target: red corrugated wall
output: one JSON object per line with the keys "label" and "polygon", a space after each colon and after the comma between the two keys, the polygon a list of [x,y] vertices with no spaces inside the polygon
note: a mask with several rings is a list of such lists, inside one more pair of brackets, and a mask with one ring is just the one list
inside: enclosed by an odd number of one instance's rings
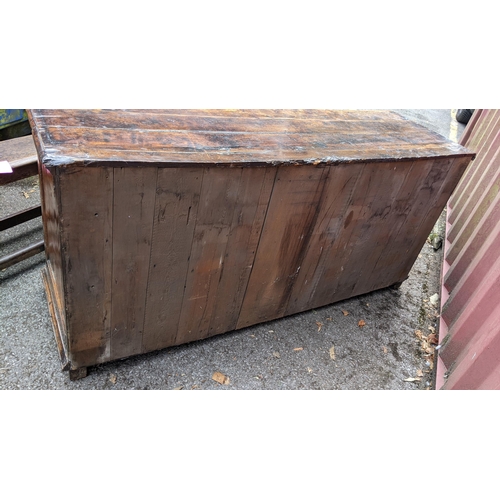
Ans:
{"label": "red corrugated wall", "polygon": [[470,165],[449,201],[447,209],[447,225],[444,252],[441,305],[440,344],[436,389],[500,389],[500,110],[487,109],[475,111],[461,138],[460,143],[478,154]]}

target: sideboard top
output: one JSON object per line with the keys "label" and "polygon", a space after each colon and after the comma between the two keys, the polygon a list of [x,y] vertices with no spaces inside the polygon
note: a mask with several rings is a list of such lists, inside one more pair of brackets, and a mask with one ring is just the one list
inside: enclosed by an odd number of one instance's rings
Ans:
{"label": "sideboard top", "polygon": [[473,157],[475,153],[389,110],[195,110],[75,110],[59,109],[53,110],[33,109],[28,112],[40,160],[47,166],[64,165],[78,162],[103,164],[119,162],[132,166],[151,162],[169,165],[195,164],[216,165],[323,164],[466,156]]}

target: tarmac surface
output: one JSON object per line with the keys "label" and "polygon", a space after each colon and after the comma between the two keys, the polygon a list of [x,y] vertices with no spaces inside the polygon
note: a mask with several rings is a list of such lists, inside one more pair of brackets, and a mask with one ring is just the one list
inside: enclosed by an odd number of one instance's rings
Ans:
{"label": "tarmac surface", "polygon": [[[332,305],[192,343],[89,368],[87,378],[71,382],[67,372],[62,372],[41,276],[44,260],[44,253],[0,271],[0,388],[5,390],[98,389],[128,389],[281,390],[311,389],[316,390],[421,390],[434,388],[435,379],[434,346],[424,340],[438,329],[438,304],[434,306],[431,297],[439,292],[442,249],[436,250],[426,242],[408,277],[399,290],[386,289],[346,300]],[[38,179],[34,177],[0,187],[0,218],[39,203]],[[452,110],[394,110],[452,140],[459,138],[464,126],[456,122]],[[0,233],[0,257],[43,238],[41,218]],[[444,236],[445,218],[443,212],[432,233]],[[211,378],[216,371],[229,378],[229,384],[221,384]]]}

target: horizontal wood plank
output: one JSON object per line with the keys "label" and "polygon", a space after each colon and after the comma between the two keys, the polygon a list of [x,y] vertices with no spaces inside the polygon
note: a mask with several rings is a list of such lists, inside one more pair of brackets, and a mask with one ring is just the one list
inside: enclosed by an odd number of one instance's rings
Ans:
{"label": "horizontal wood plank", "polygon": [[96,161],[161,162],[168,164],[228,164],[251,165],[258,163],[339,163],[380,161],[392,158],[459,156],[470,154],[466,149],[390,111],[304,110],[143,110],[30,110],[31,123],[41,155],[46,163],[55,162],[63,164],[78,159],[91,164]]}

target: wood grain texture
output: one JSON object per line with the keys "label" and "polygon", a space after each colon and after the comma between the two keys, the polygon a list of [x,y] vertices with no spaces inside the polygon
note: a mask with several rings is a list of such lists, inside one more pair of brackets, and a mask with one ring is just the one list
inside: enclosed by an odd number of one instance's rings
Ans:
{"label": "wood grain texture", "polygon": [[280,317],[284,315],[304,258],[317,216],[317,206],[321,198],[328,169],[310,167],[297,169],[279,167],[258,250],[238,323],[238,328]]}
{"label": "wood grain texture", "polygon": [[[401,200],[397,212],[401,213],[399,220],[400,227],[386,245],[370,275],[369,280],[381,284],[381,288],[390,284],[404,281],[408,276],[410,270],[433,226],[444,206],[437,207],[441,187],[448,177],[453,160],[445,160],[421,162],[415,163],[411,170],[402,194],[407,197],[405,201]],[[436,206],[432,220],[428,216],[433,206]],[[367,290],[363,282],[364,294]],[[412,186],[414,190],[410,193]]]}
{"label": "wood grain texture", "polygon": [[0,141],[0,161],[8,161],[14,166],[19,162],[28,159],[32,159],[36,162],[38,158],[33,138],[31,135],[2,141]]}
{"label": "wood grain texture", "polygon": [[290,298],[286,313],[292,314],[315,307],[318,300],[317,290],[330,266],[335,266],[336,256],[339,252],[338,245],[344,227],[348,209],[351,205],[354,196],[357,184],[366,164],[352,164],[331,167],[325,180],[324,192],[318,207],[317,221],[312,232],[307,249]]}
{"label": "wood grain texture", "polygon": [[112,359],[117,359],[142,352],[142,348],[148,278],[150,263],[157,176],[157,169],[153,167],[146,167],[139,169],[114,168],[113,197],[112,271],[111,336],[110,350]]}
{"label": "wood grain texture", "polygon": [[147,289],[146,315],[144,328],[143,351],[155,350],[174,344],[176,339],[190,257],[193,235],[198,212],[203,169],[197,168],[185,169],[159,169],[157,185],[153,229],[151,256]]}
{"label": "wood grain texture", "polygon": [[29,116],[37,151],[42,162],[41,177],[45,234],[48,242],[48,270],[54,268],[51,288],[60,289],[60,299],[52,299],[67,321],[58,320],[58,328],[68,332],[66,349],[72,370],[200,339],[321,306],[403,281],[473,153],[393,113],[385,111],[295,110],[31,110]]}
{"label": "wood grain texture", "polygon": [[254,262],[276,175],[276,167],[270,167],[266,169],[242,169],[237,198],[238,201],[234,211],[224,257],[222,272],[219,280],[217,301],[215,305],[208,333],[212,335],[233,330],[236,328]]}
{"label": "wood grain texture", "polygon": [[328,256],[317,286],[315,294],[310,303],[311,308],[327,304],[333,299],[337,301],[354,295],[353,290],[361,282],[374,290],[378,285],[368,279],[367,271],[372,269],[380,252],[382,244],[388,240],[392,228],[390,217],[392,200],[402,184],[411,163],[401,162],[396,165],[391,163],[369,164],[363,165],[348,207],[342,221],[342,230],[329,250]]}
{"label": "wood grain texture", "polygon": [[66,315],[69,355],[69,359],[73,369],[108,360],[110,356],[109,343],[110,333],[112,249],[112,227],[113,171],[109,169],[85,169],[79,166],[65,168],[64,175],[60,176],[61,217],[60,222],[62,246],[64,284],[66,302]]}
{"label": "wood grain texture", "polygon": [[208,336],[213,314],[215,310],[225,257],[235,210],[237,205],[242,173],[242,169],[212,169],[206,168],[204,172],[200,196],[200,200],[188,270],[176,344],[197,340]]}
{"label": "wood grain texture", "polygon": [[66,329],[65,300],[65,282],[63,274],[63,259],[61,242],[60,197],[60,191],[58,173],[56,169],[48,169],[43,165],[39,163],[39,176],[42,214],[45,250],[47,273],[47,279],[51,282],[54,306],[57,310],[60,318],[62,339],[67,345]]}
{"label": "wood grain texture", "polygon": [[144,162],[158,162],[170,164],[197,164],[260,165],[274,162],[295,164],[393,160],[403,158],[457,156],[467,155],[467,150],[391,111],[299,110],[31,110],[31,124],[34,133],[44,145],[43,159],[46,164],[79,159],[92,166],[95,161],[127,161],[130,166]]}

